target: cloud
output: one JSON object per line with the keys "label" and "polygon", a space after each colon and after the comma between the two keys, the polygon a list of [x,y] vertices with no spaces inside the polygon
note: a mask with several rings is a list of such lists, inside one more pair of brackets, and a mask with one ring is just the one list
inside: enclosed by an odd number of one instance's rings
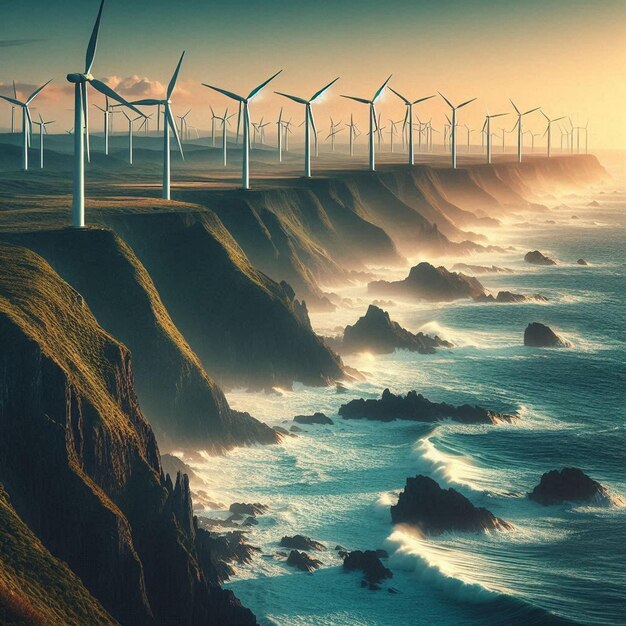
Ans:
{"label": "cloud", "polygon": [[165,98],[166,87],[158,81],[136,75],[126,77],[112,76],[102,79],[107,85],[125,97],[134,99],[145,98]]}
{"label": "cloud", "polygon": [[25,39],[11,39],[13,40],[5,39],[0,39],[0,48],[13,47],[27,45],[38,42],[43,41],[42,39],[29,39],[23,38]]}

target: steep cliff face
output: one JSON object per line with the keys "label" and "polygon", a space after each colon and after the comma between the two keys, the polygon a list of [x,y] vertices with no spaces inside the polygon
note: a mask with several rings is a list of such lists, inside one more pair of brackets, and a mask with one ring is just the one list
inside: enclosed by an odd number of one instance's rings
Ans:
{"label": "steep cliff face", "polygon": [[238,445],[253,443],[277,443],[277,434],[273,430],[246,414],[231,410],[221,390],[207,374],[166,310],[150,276],[130,248],[111,231],[100,229],[75,230],[66,229],[57,231],[43,231],[5,235],[4,239],[26,246],[44,257],[64,279],[83,296],[101,326],[131,350],[137,391],[143,412],[148,418],[162,445],[199,445],[209,450],[218,451]]}
{"label": "steep cliff face", "polygon": [[220,384],[265,387],[276,385],[289,386],[295,381],[321,386],[342,376],[343,368],[339,357],[326,348],[303,317],[300,304],[294,301],[286,289],[253,267],[244,253],[214,213],[207,211],[194,214],[163,214],[156,216],[124,216],[110,220],[113,227],[131,245],[150,273],[172,318],[204,365],[209,374]]}
{"label": "steep cliff face", "polygon": [[[223,623],[254,623],[254,618],[230,595],[208,583],[198,563],[193,526],[189,523],[190,498],[187,484],[180,476],[175,487],[162,473],[155,438],[139,407],[135,393],[129,351],[101,329],[82,296],[63,281],[41,257],[26,249],[2,244],[0,248],[0,480],[17,514],[53,556],[65,562],[110,615],[123,624],[208,624],[216,614],[225,616]],[[242,611],[240,622],[233,618]],[[0,549],[6,559],[5,544]]]}

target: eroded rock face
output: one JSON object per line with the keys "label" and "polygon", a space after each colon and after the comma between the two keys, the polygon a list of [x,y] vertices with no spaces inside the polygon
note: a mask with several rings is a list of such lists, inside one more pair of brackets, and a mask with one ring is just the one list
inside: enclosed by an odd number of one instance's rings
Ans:
{"label": "eroded rock face", "polygon": [[234,514],[253,516],[264,514],[268,509],[267,505],[259,503],[232,503],[228,509]]}
{"label": "eroded rock face", "polygon": [[535,251],[530,251],[525,255],[524,260],[529,263],[539,265],[556,265],[556,261],[548,257],[536,249]]}
{"label": "eroded rock face", "polygon": [[583,502],[599,504],[612,504],[612,499],[607,489],[598,482],[592,479],[581,470],[577,468],[565,468],[561,470],[552,470],[543,474],[539,483],[527,497],[543,505],[551,505],[566,502]]}
{"label": "eroded rock face", "polygon": [[533,322],[528,325],[524,333],[524,345],[532,347],[557,347],[562,348],[571,346],[571,344],[559,336],[549,327],[538,322]]}
{"label": "eroded rock face", "polygon": [[382,564],[378,551],[369,550],[363,551],[358,550],[347,553],[344,557],[343,562],[343,567],[345,571],[354,571],[358,570],[363,572],[363,579],[372,589],[377,588],[382,581],[393,577],[393,573]]}
{"label": "eroded rock face", "polygon": [[409,275],[405,280],[391,282],[385,281],[375,281],[368,284],[368,292],[373,295],[386,296],[395,296],[419,299],[435,302],[445,302],[465,298],[477,298],[485,293],[484,287],[476,278],[449,271],[444,267],[435,267],[425,261],[411,268]]}
{"label": "eroded rock face", "polygon": [[426,534],[437,535],[447,531],[461,531],[476,532],[506,529],[511,529],[510,525],[502,519],[495,517],[488,509],[475,507],[466,497],[453,489],[443,489],[432,479],[422,475],[407,478],[406,487],[401,493],[397,504],[391,507],[391,516],[394,524],[404,523],[415,526]]}
{"label": "eroded rock face", "polygon": [[279,546],[295,550],[308,551],[312,550],[319,551],[326,549],[324,545],[308,537],[301,535],[296,535],[292,537],[286,536],[282,537]]}
{"label": "eroded rock face", "polygon": [[378,354],[388,354],[393,352],[397,349],[404,349],[425,354],[435,353],[435,347],[452,347],[452,344],[436,336],[432,337],[419,332],[415,334],[403,328],[396,322],[391,320],[388,313],[375,305],[370,304],[365,315],[354,324],[345,328],[341,348],[342,353],[351,353],[367,351]]}
{"label": "eroded rock face", "polygon": [[303,571],[311,573],[322,566],[322,562],[309,556],[306,552],[301,552],[296,550],[292,550],[287,559],[287,564]]}
{"label": "eroded rock face", "polygon": [[300,424],[313,425],[332,425],[334,424],[333,420],[328,417],[323,413],[319,412],[315,412],[314,414],[310,415],[298,415],[293,418],[293,421]]}
{"label": "eroded rock face", "polygon": [[479,406],[465,405],[456,406],[445,403],[438,403],[432,402],[415,391],[411,391],[405,396],[392,394],[389,389],[385,389],[380,400],[366,399],[355,399],[341,406],[339,410],[339,415],[346,419],[366,419],[382,421],[391,421],[398,419],[427,422],[449,419],[464,423],[489,423],[493,424],[503,421],[511,422],[516,416],[494,412]]}

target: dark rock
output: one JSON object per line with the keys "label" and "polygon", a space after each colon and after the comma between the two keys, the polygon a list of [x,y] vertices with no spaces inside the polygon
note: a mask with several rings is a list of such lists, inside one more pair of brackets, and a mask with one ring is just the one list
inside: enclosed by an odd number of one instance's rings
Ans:
{"label": "dark rock", "polygon": [[365,315],[358,320],[354,325],[345,327],[341,349],[343,353],[351,353],[363,351],[367,351],[379,354],[388,354],[397,349],[405,349],[426,354],[434,353],[436,347],[452,347],[452,344],[437,337],[431,337],[420,332],[415,334],[403,328],[396,322],[391,320],[387,312],[372,304],[370,304]]}
{"label": "dark rock", "polygon": [[342,564],[345,571],[354,571],[359,570],[363,572],[363,579],[369,586],[376,585],[383,580],[394,577],[392,572],[383,565],[376,551],[369,550],[363,551],[358,550],[347,553]]}
{"label": "dark rock", "polygon": [[475,507],[466,497],[453,489],[443,490],[433,479],[420,475],[415,477],[409,477],[396,505],[391,506],[391,516],[394,524],[404,523],[418,527],[422,532],[432,535],[437,535],[447,531],[461,531],[478,532],[486,530],[511,529],[508,523],[496,517],[488,509]]}
{"label": "dark rock", "polygon": [[572,215],[571,217],[572,218],[570,219],[577,220],[580,218],[576,215]]}
{"label": "dark rock", "polygon": [[490,294],[481,296],[475,300],[479,302],[515,303],[530,302],[530,301],[541,302],[548,302],[547,298],[539,294],[532,294],[528,295],[522,294],[516,294],[509,291],[499,291],[496,297]]}
{"label": "dark rock", "polygon": [[491,411],[479,406],[465,405],[456,406],[445,403],[434,403],[415,391],[411,391],[405,396],[395,395],[385,388],[380,400],[365,399],[355,399],[340,407],[339,414],[345,419],[366,419],[384,421],[391,421],[398,419],[426,422],[432,422],[448,418],[463,423],[490,423],[494,424],[503,421],[512,421],[516,416]]}
{"label": "dark rock", "polygon": [[525,261],[531,264],[544,265],[556,265],[556,261],[546,256],[539,251],[535,250],[527,253],[524,258]]}
{"label": "dark rock", "polygon": [[347,551],[347,549],[339,544],[334,547],[335,551]]}
{"label": "dark rock", "polygon": [[303,550],[307,551],[312,550],[320,551],[325,549],[324,545],[308,537],[301,535],[296,535],[292,537],[282,536],[279,546],[295,550]]}
{"label": "dark rock", "polygon": [[189,465],[174,455],[168,454],[161,454],[161,464],[163,471],[171,476],[175,476],[180,472],[186,474],[191,482],[200,485],[204,485],[204,480],[197,475]]}
{"label": "dark rock", "polygon": [[475,298],[485,293],[482,285],[476,278],[467,276],[461,273],[450,272],[444,267],[436,268],[425,261],[411,268],[409,275],[406,279],[394,282],[382,281],[375,281],[368,284],[368,293],[376,295],[387,295],[416,298],[436,302],[444,302],[464,298]]}
{"label": "dark rock", "polygon": [[316,412],[312,415],[298,415],[293,418],[293,421],[302,424],[312,425],[316,424],[323,425],[332,425],[335,423],[323,413],[319,412]]}
{"label": "dark rock", "polygon": [[561,470],[553,470],[543,474],[539,484],[528,494],[529,498],[543,505],[559,504],[567,501],[578,502],[586,502],[600,504],[612,504],[612,499],[606,488],[598,482],[592,479],[578,468],[565,468]]}
{"label": "dark rock", "polygon": [[577,264],[579,265],[586,266],[588,265],[588,262],[581,258],[577,260]]}
{"label": "dark rock", "polygon": [[557,335],[547,326],[537,322],[533,322],[528,325],[524,333],[524,345],[532,347],[571,347],[571,344]]}
{"label": "dark rock", "polygon": [[234,503],[230,505],[229,509],[232,513],[240,515],[254,516],[258,514],[266,513],[269,507],[260,503]]}
{"label": "dark rock", "polygon": [[255,526],[259,524],[258,520],[254,517],[250,516],[245,519],[244,524],[246,526]]}
{"label": "dark rock", "polygon": [[300,433],[305,432],[301,428],[295,425],[292,425],[289,430],[293,433]]}
{"label": "dark rock", "polygon": [[589,207],[599,207],[600,205],[601,204],[597,201],[593,200],[586,205]]}
{"label": "dark rock", "polygon": [[287,560],[287,564],[291,566],[306,572],[312,572],[319,568],[323,564],[319,560],[311,558],[306,552],[300,552],[295,549],[291,551]]}
{"label": "dark rock", "polygon": [[388,552],[386,550],[382,549],[376,549],[376,553],[379,558],[388,558],[389,556]]}

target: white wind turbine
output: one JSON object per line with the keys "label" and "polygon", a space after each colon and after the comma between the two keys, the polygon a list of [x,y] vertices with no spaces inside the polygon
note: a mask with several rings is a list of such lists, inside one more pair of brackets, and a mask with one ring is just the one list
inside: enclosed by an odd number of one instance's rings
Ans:
{"label": "white wind turbine", "polygon": [[177,130],[171,108],[171,98],[177,82],[181,66],[185,55],[185,51],[183,51],[167,88],[166,94],[166,98],[162,100],[156,99],[144,99],[130,103],[131,105],[164,107],[163,142],[163,172],[162,199],[171,200],[170,179],[170,129],[176,140],[181,156],[184,161],[184,155],[180,137]]}
{"label": "white wind turbine", "polygon": [[396,121],[394,122],[393,120],[389,119],[390,127],[390,152],[393,153],[394,151],[394,136],[399,133],[398,132],[396,126],[404,121],[402,120]]}
{"label": "white wind turbine", "polygon": [[485,132],[487,155],[487,163],[491,164],[492,160],[492,142],[491,123],[491,119],[499,117],[508,115],[508,113],[492,114],[487,113],[481,132]]}
{"label": "white wind turbine", "polygon": [[408,137],[409,153],[408,155],[409,165],[414,165],[415,161],[414,156],[413,125],[413,106],[417,104],[435,97],[434,95],[417,99],[412,101],[402,95],[391,87],[388,88],[404,102],[407,108],[405,115],[404,128],[408,128]]}
{"label": "white wind turbine", "polygon": [[349,152],[350,156],[354,156],[354,142],[359,132],[357,127],[353,120],[353,116],[351,113],[350,119],[350,123],[346,125],[349,129]]}
{"label": "white wind turbine", "polygon": [[47,129],[47,125],[55,123],[54,121],[49,121],[45,122],[39,113],[39,121],[34,122],[39,128],[39,140],[40,162],[40,169],[44,169],[44,135],[48,133]]}
{"label": "white wind turbine", "polygon": [[510,101],[517,114],[517,121],[515,125],[512,130],[516,130],[514,129],[517,128],[517,159],[520,164],[522,161],[523,136],[522,119],[525,116],[540,109],[540,106],[529,110],[522,113],[510,98]]}
{"label": "white wind turbine", "polygon": [[381,126],[381,114],[378,114],[378,116],[376,122],[376,127],[377,143],[379,151],[381,149],[381,145],[383,141],[383,132],[386,128],[385,126]]}
{"label": "white wind turbine", "polygon": [[211,139],[212,147],[216,147],[216,123],[220,118],[216,115],[212,106],[210,106],[211,112]]}
{"label": "white wind turbine", "polygon": [[310,134],[312,129],[314,134],[316,146],[316,157],[317,155],[317,131],[312,111],[312,104],[326,92],[339,78],[339,76],[319,90],[308,100],[295,96],[280,92],[274,92],[280,95],[305,106],[305,119],[303,123],[305,127],[304,158],[304,172],[305,177],[310,178],[311,174]]}
{"label": "white wind turbine", "polygon": [[292,124],[291,117],[287,122],[283,122],[284,132],[284,146],[285,152],[289,152],[289,135],[294,133],[291,129]]}
{"label": "white wind turbine", "polygon": [[22,169],[27,172],[28,168],[28,150],[30,143],[30,137],[32,130],[32,120],[29,109],[29,105],[35,98],[51,81],[51,79],[32,93],[28,99],[23,102],[17,99],[6,96],[0,96],[0,97],[13,105],[20,106],[22,110],[22,138],[23,142],[22,163]]}
{"label": "white wind turbine", "polygon": [[329,137],[331,137],[331,150],[334,154],[335,150],[335,135],[339,132],[339,128],[341,124],[341,120],[337,123],[334,122],[332,116],[330,118],[331,125],[329,133]]}
{"label": "white wind turbine", "polygon": [[469,154],[471,151],[471,142],[470,144],[471,137],[471,133],[476,131],[474,130],[476,129],[472,129],[466,124],[463,126],[466,128],[467,132],[467,150]]}
{"label": "white wind turbine", "polygon": [[228,115],[228,109],[227,107],[223,116],[224,117],[216,117],[221,122],[222,128],[222,141],[223,163],[224,167],[228,166],[227,165],[227,128],[230,124],[230,120],[235,114]]}
{"label": "white wind turbine", "polygon": [[452,118],[450,123],[451,127],[450,132],[451,147],[452,167],[455,170],[457,166],[457,144],[456,140],[457,120],[456,121],[457,110],[469,104],[478,98],[473,98],[455,107],[445,96],[439,92],[439,94],[449,106],[452,112]]}
{"label": "white wind turbine", "polygon": [[545,131],[544,136],[547,136],[547,156],[551,158],[551,134],[552,136],[551,128],[551,124],[558,121],[562,120],[566,116],[558,117],[560,118],[550,119],[542,110],[541,113],[547,121],[547,126]]}
{"label": "white wind turbine", "polygon": [[129,158],[129,164],[133,165],[133,124],[140,119],[144,118],[144,125],[147,117],[140,115],[132,119],[125,111],[122,111],[128,123],[128,136]]}
{"label": "white wind turbine", "polygon": [[283,71],[281,70],[275,74],[252,90],[247,97],[244,97],[229,91],[210,85],[203,83],[203,85],[228,97],[238,102],[243,112],[243,139],[242,162],[242,186],[244,190],[250,189],[249,180],[250,134],[250,124],[249,103],[265,86],[279,75]]}
{"label": "white wind turbine", "polygon": [[[94,105],[96,108],[103,112],[104,124],[103,128],[105,148],[105,155],[109,156],[110,129],[111,129],[110,118],[115,111],[110,106],[108,97],[105,96],[105,107],[103,108],[97,105]],[[87,155],[88,160],[89,162],[89,155]]]}
{"label": "white wind turbine", "polygon": [[87,84],[89,84],[100,93],[118,102],[127,106],[139,114],[140,112],[104,83],[94,78],[91,71],[95,57],[99,30],[104,1],[102,0],[87,49],[84,73],[73,73],[67,75],[67,80],[74,85],[74,161],[73,184],[72,225],[77,228],[84,228],[84,170],[85,148],[89,151],[89,127],[88,120],[89,114]]}
{"label": "white wind turbine", "polygon": [[277,141],[278,161],[282,163],[283,132],[283,124],[282,119],[283,111],[283,107],[281,107],[278,119],[276,123],[277,125]]}
{"label": "white wind turbine", "polygon": [[385,89],[392,76],[390,75],[384,83],[379,88],[375,93],[373,98],[369,100],[357,97],[343,95],[342,97],[346,98],[365,104],[369,105],[369,168],[371,171],[375,171],[375,155],[374,134],[377,126],[375,104]]}
{"label": "white wind turbine", "polygon": [[[11,108],[11,134],[15,134],[15,121],[14,119],[15,107],[12,103]],[[15,100],[17,100],[17,94],[15,80],[13,80],[13,91]]]}

